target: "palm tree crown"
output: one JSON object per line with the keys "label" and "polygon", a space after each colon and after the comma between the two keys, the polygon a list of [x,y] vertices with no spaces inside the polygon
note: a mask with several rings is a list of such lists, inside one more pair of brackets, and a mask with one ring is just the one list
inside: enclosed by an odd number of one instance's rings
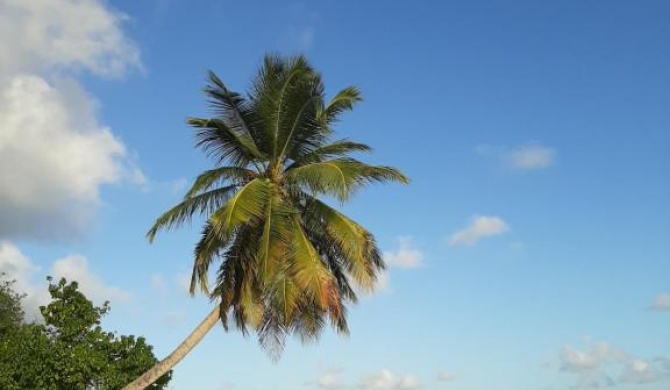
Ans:
{"label": "palm tree crown", "polygon": [[[296,333],[304,341],[315,339],[328,320],[338,332],[348,333],[345,304],[356,302],[355,286],[363,290],[371,290],[384,264],[371,232],[320,200],[318,196],[331,196],[343,202],[364,185],[374,182],[397,181],[405,184],[408,179],[395,168],[369,165],[348,156],[354,152],[371,152],[370,146],[345,139],[332,141],[332,127],[341,113],[351,109],[362,98],[355,87],[344,88],[327,102],[321,77],[302,56],[287,58],[267,55],[247,97],[229,90],[214,73],[209,72],[209,82],[205,90],[215,114],[210,119],[192,118],[187,121],[196,131],[197,145],[215,160],[216,166],[198,176],[181,203],[161,215],[147,234],[151,241],[159,230],[176,227],[200,214],[206,221],[196,248],[190,290],[193,294],[197,287],[219,302],[221,320],[226,330],[231,319],[244,334],[250,328],[257,332],[262,345],[272,351],[280,351],[286,335]],[[213,262],[218,265],[216,281],[210,288],[208,274]]]}

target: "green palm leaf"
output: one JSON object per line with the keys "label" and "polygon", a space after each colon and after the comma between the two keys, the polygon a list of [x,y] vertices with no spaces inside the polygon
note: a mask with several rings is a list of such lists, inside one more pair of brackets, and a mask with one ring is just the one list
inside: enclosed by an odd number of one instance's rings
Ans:
{"label": "green palm leaf", "polygon": [[196,133],[196,145],[202,147],[205,152],[210,156],[215,157],[220,164],[225,161],[229,161],[234,165],[243,167],[255,160],[262,160],[264,157],[249,134],[247,134],[237,131],[222,120],[216,119],[188,118],[187,123],[198,130]]}
{"label": "green palm leaf", "polygon": [[237,185],[242,185],[257,177],[257,173],[248,169],[235,166],[225,166],[209,170],[204,172],[196,178],[195,182],[185,195],[185,199],[191,198],[219,184],[233,183]]}
{"label": "green palm leaf", "polygon": [[375,182],[395,181],[407,184],[408,180],[400,171],[394,168],[383,166],[371,166],[351,158],[338,158],[294,167],[288,170],[285,177],[287,182],[307,189],[313,193],[331,195],[342,201],[346,201],[350,196],[362,186]]}
{"label": "green palm leaf", "polygon": [[227,186],[218,188],[193,196],[187,198],[163,214],[157,219],[152,227],[147,234],[148,240],[152,243],[158,231],[162,229],[170,229],[180,225],[191,219],[196,212],[206,217],[210,214],[220,209],[235,193],[239,186],[237,185],[229,185]]}
{"label": "green palm leaf", "polygon": [[294,219],[291,229],[291,234],[292,238],[288,251],[287,257],[290,265],[288,270],[295,280],[299,288],[307,292],[321,309],[325,309],[328,305],[328,298],[325,290],[332,277],[325,266],[319,254],[314,247],[297,219]]}
{"label": "green palm leaf", "polygon": [[319,112],[318,117],[319,121],[328,126],[337,120],[340,114],[346,111],[352,110],[356,103],[362,101],[362,99],[359,89],[353,86],[350,86],[338,92],[328,104]]}
{"label": "green palm leaf", "polygon": [[351,141],[346,139],[335,141],[326,145],[323,145],[302,155],[294,156],[289,157],[295,161],[286,169],[289,170],[310,163],[321,162],[329,158],[339,156],[345,156],[351,153],[358,152],[364,152],[369,153],[373,150],[367,145]]}
{"label": "green palm leaf", "polygon": [[217,234],[224,239],[233,236],[237,227],[241,225],[249,223],[253,220],[257,221],[262,219],[264,211],[264,207],[268,201],[271,195],[271,185],[267,179],[255,178],[244,186],[221,208],[211,215],[209,222]]}
{"label": "green palm leaf", "polygon": [[371,291],[376,283],[376,276],[378,272],[384,269],[384,265],[370,233],[357,223],[315,198],[304,194],[306,211],[302,214],[306,220],[306,226],[317,235],[329,243],[330,256],[343,267],[361,289]]}

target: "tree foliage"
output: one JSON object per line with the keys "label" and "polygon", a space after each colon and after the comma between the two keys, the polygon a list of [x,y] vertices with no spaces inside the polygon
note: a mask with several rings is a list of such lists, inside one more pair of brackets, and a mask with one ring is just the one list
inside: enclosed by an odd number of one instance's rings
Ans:
{"label": "tree foliage", "polygon": [[[372,151],[369,146],[346,139],[333,139],[333,127],[342,113],[350,110],[362,99],[356,86],[345,88],[327,100],[321,76],[302,56],[289,58],[267,55],[247,95],[232,91],[211,71],[205,91],[215,115],[209,118],[192,118],[187,121],[195,129],[196,145],[214,160],[215,167],[199,175],[182,201],[159,217],[147,235],[151,241],[159,230],[176,228],[198,216],[205,220],[200,241],[196,244],[191,286],[191,293],[199,288],[219,303],[222,323],[226,329],[231,322],[245,334],[249,328],[259,334],[261,344],[272,352],[280,352],[286,335],[297,334],[303,341],[314,340],[328,322],[339,332],[347,333],[346,304],[356,302],[355,288],[370,291],[384,265],[372,234],[359,224],[323,201],[322,196],[344,202],[369,183],[393,181],[407,183],[408,179],[396,168],[367,164],[354,158],[351,154]],[[209,277],[212,264],[216,264],[216,281],[210,284]]]}
{"label": "tree foliage", "polygon": [[[7,390],[37,389],[52,390],[117,390],[157,362],[152,350],[143,337],[125,336],[103,330],[101,320],[111,309],[107,302],[98,308],[78,290],[78,284],[61,279],[55,283],[49,278],[50,303],[40,308],[45,323],[25,323],[20,304],[23,297],[12,290],[12,282],[5,279],[0,286],[0,362],[0,389]],[[164,389],[172,376],[170,371],[148,389],[156,390]]]}
{"label": "tree foliage", "polygon": [[13,291],[12,286],[14,282],[7,279],[5,272],[0,273],[0,338],[11,330],[19,326],[23,320],[24,313],[21,307],[21,300],[23,296]]}

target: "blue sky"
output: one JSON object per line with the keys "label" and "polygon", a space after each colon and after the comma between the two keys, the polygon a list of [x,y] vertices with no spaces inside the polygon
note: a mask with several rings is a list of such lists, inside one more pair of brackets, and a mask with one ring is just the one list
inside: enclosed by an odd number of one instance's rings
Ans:
{"label": "blue sky", "polygon": [[77,279],[91,299],[113,303],[106,325],[121,332],[146,336],[160,357],[168,354],[210,309],[206,298],[189,298],[184,285],[199,226],[162,234],[152,246],[143,237],[157,215],[177,202],[192,178],[212,165],[194,145],[185,117],[208,115],[202,89],[207,68],[214,70],[234,90],[245,91],[265,52],[304,53],[322,73],[330,94],[353,83],[363,91],[364,101],[337,126],[338,135],[371,144],[376,150],[367,161],[397,166],[410,176],[412,184],[370,187],[342,209],[374,232],[390,266],[376,295],[364,298],[350,313],[351,337],[342,339],[327,330],[318,344],[303,346],[291,340],[281,360],[275,365],[252,339],[217,328],[176,368],[171,389],[229,390],[234,389],[486,390],[495,389],[540,390],[615,386],[624,390],[661,390],[670,387],[670,33],[668,1],[585,1],[271,2],[156,0],[0,0],[0,182],[0,268],[16,278],[18,287],[29,294],[25,304],[29,314],[45,299],[45,274]]}

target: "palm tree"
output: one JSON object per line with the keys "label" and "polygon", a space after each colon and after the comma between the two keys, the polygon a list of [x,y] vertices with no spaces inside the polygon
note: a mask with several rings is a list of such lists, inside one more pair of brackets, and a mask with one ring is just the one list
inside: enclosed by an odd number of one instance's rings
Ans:
{"label": "palm tree", "polygon": [[[402,173],[392,167],[368,165],[349,156],[353,152],[371,152],[370,146],[345,139],[332,141],[332,127],[341,113],[351,109],[361,98],[358,89],[351,87],[343,89],[327,102],[321,77],[302,56],[287,59],[269,55],[265,59],[247,97],[229,90],[214,73],[209,72],[209,82],[205,90],[215,114],[212,119],[191,118],[187,122],[196,129],[197,144],[215,161],[215,167],[198,176],[183,201],[159,217],[147,235],[151,242],[159,230],[175,228],[200,215],[205,221],[201,236],[196,245],[190,289],[192,295],[198,287],[218,304],[201,324],[172,354],[124,389],[142,389],[171,368],[186,355],[220,319],[226,331],[230,321],[245,334],[250,329],[258,334],[261,345],[275,357],[281,352],[286,336],[296,334],[304,341],[314,340],[328,321],[339,333],[347,333],[346,304],[357,300],[354,288],[371,291],[384,264],[372,234],[360,225],[318,198],[323,195],[343,202],[366,184],[386,181],[409,182]],[[212,264],[217,264],[216,280],[211,287],[208,278]]]}

